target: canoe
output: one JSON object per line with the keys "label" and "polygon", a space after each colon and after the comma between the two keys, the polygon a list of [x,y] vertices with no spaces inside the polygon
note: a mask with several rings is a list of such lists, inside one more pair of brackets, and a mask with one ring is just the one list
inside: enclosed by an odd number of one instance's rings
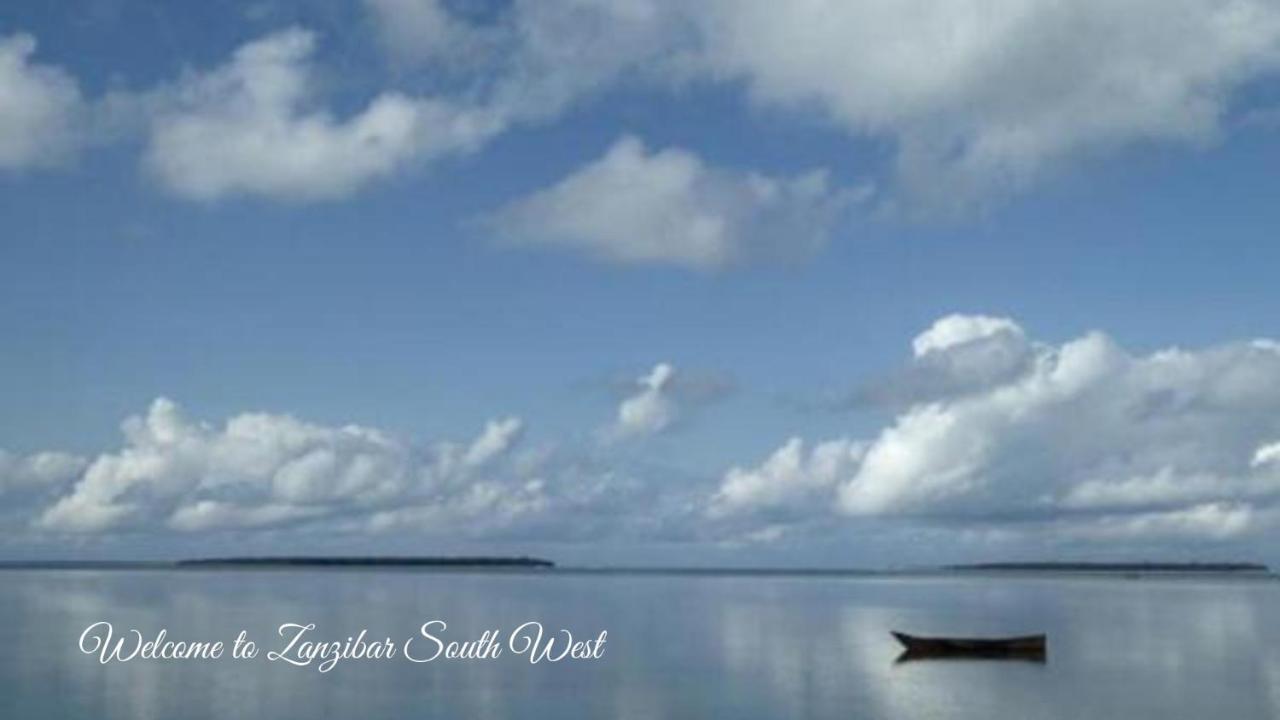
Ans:
{"label": "canoe", "polygon": [[1046,638],[1045,634],[995,638],[923,637],[892,631],[892,635],[902,644],[908,654],[924,657],[924,656],[1029,657],[1044,656],[1046,649]]}

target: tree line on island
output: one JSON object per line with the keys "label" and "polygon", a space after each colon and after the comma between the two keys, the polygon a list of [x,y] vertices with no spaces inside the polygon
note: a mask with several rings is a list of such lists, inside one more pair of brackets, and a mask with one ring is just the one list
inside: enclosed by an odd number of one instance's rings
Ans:
{"label": "tree line on island", "polygon": [[1268,573],[1270,568],[1265,564],[1248,562],[1074,562],[1036,561],[1034,562],[996,562],[953,565],[945,566],[945,570],[962,571],[1043,571],[1066,572],[1123,572],[1130,573],[1153,572],[1175,572],[1208,573],[1239,572]]}

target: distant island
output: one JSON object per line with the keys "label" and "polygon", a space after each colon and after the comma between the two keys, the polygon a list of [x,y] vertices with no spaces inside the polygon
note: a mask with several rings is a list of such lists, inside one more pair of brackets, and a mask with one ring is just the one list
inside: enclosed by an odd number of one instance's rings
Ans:
{"label": "distant island", "polygon": [[495,556],[248,556],[244,557],[204,558],[173,560],[64,560],[60,559],[0,560],[0,570],[149,570],[223,568],[358,567],[395,568],[399,567],[446,568],[466,569],[471,568],[499,569],[506,568],[554,568],[556,563],[545,559],[523,556],[513,557]]}
{"label": "distant island", "polygon": [[1113,572],[1136,573],[1146,572],[1167,573],[1265,573],[1270,571],[1266,564],[1241,562],[995,562],[945,566],[945,570],[962,571],[1044,571],[1067,572]]}
{"label": "distant island", "polygon": [[174,563],[178,567],[436,567],[461,568],[482,567],[547,568],[554,567],[554,561],[524,556],[514,557],[492,556],[456,556],[450,557],[410,556],[257,556],[250,557],[206,558],[181,560]]}

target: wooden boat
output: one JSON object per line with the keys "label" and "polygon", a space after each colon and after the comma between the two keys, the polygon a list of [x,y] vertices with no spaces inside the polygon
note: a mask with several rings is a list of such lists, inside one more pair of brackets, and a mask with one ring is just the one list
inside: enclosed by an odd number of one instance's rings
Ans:
{"label": "wooden boat", "polygon": [[892,635],[902,644],[909,658],[942,657],[983,657],[996,658],[1005,657],[1038,660],[1043,660],[1046,650],[1046,638],[1045,634],[998,638],[921,637],[899,632],[891,631]]}

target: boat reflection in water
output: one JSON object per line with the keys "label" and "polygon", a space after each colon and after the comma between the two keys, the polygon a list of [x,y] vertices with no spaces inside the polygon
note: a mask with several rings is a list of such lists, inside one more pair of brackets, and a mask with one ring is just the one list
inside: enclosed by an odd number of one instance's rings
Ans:
{"label": "boat reflection in water", "polygon": [[922,660],[956,659],[1015,660],[1043,664],[1047,662],[1046,647],[1046,636],[1042,634],[1001,638],[967,638],[915,636],[895,631],[890,632],[903,646],[904,650],[895,662],[900,663]]}

